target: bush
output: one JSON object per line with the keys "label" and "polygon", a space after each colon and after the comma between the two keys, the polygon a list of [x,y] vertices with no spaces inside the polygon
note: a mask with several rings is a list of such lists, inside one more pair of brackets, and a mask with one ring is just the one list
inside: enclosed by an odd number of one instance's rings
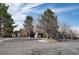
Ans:
{"label": "bush", "polygon": [[5,33],[7,34],[2,34],[2,37],[7,38],[11,38],[12,37],[12,33]]}

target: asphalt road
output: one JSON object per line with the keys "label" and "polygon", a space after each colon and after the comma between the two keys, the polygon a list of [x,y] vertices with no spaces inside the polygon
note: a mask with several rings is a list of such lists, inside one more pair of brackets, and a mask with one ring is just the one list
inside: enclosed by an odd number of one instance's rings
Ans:
{"label": "asphalt road", "polygon": [[37,40],[27,40],[19,39],[17,40],[12,40],[1,42],[0,43],[0,55],[79,55],[79,41],[65,42],[53,43],[49,43],[41,42]]}

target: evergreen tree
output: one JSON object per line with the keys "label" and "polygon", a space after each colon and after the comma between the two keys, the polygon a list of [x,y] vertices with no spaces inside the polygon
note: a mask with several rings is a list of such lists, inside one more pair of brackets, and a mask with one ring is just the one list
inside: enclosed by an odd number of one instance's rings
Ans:
{"label": "evergreen tree", "polygon": [[7,4],[1,3],[0,4],[0,17],[1,19],[0,20],[1,24],[0,22],[0,27],[1,35],[4,37],[11,37],[11,36],[13,32],[14,27],[15,27],[17,26],[13,26],[14,22],[15,21],[11,18],[12,14],[11,16],[9,12],[8,14],[8,7],[10,7],[5,5]]}
{"label": "evergreen tree", "polygon": [[41,17],[40,22],[39,20],[40,23],[39,28],[41,28],[46,34],[48,39],[51,37],[55,37],[55,36],[57,32],[57,16],[55,16],[54,12],[53,12],[49,9],[47,9]]}
{"label": "evergreen tree", "polygon": [[33,18],[31,16],[27,16],[25,20],[23,26],[24,24],[24,28],[26,32],[29,36],[30,38],[31,33],[33,30],[33,23],[32,25],[33,21]]}

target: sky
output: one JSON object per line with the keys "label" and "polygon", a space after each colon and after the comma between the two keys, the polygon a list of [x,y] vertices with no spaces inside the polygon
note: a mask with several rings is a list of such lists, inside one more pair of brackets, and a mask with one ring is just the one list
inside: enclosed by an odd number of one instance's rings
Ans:
{"label": "sky", "polygon": [[20,30],[18,29],[23,28],[23,23],[26,17],[26,16],[31,15],[29,16],[33,16],[34,22],[33,20],[34,25],[35,23],[36,25],[39,18],[43,13],[45,10],[49,8],[50,9],[57,15],[57,18],[58,22],[64,22],[72,26],[73,29],[78,29],[79,31],[79,3],[9,3],[5,4],[10,6],[9,7],[8,11],[12,16],[13,20],[14,18],[15,24],[19,24],[18,25],[15,29],[16,30]]}

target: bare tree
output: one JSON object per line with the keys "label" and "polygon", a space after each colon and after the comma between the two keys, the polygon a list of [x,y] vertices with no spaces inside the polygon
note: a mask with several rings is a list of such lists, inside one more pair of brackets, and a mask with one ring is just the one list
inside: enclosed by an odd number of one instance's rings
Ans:
{"label": "bare tree", "polygon": [[62,34],[64,39],[67,38],[73,39],[74,33],[72,29],[71,28],[71,27],[68,23],[62,22],[59,27],[59,29]]}

